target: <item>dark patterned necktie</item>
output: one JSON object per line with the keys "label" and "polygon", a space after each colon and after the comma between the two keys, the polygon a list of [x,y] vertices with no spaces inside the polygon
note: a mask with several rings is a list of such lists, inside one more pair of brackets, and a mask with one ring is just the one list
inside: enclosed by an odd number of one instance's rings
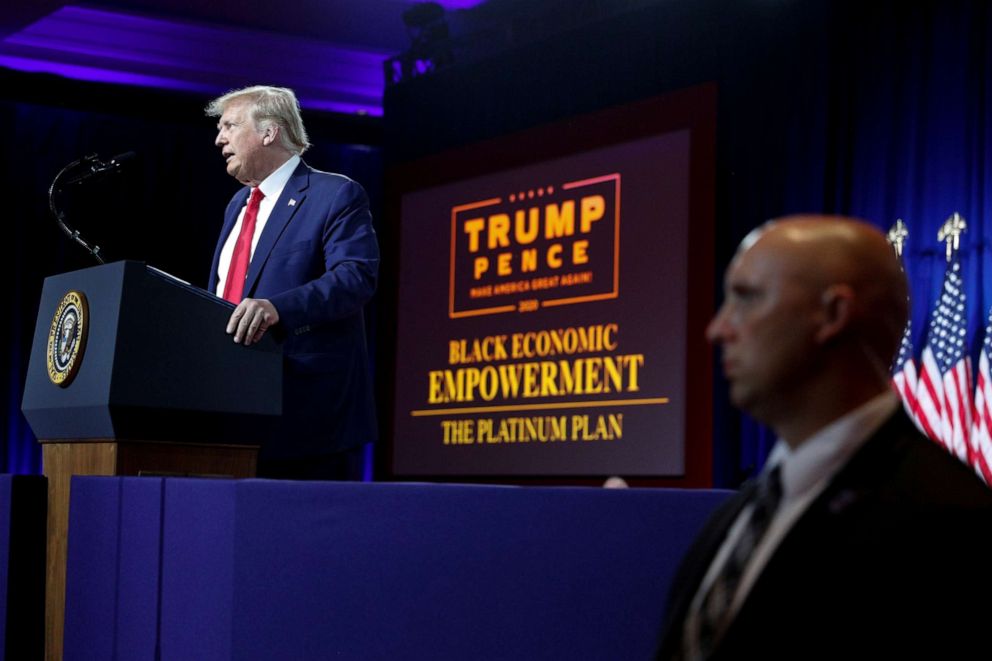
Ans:
{"label": "dark patterned necktie", "polygon": [[699,615],[695,650],[690,647],[689,635],[685,637],[684,658],[689,659],[698,658],[705,659],[709,657],[730,622],[730,610],[745,568],[751,556],[765,534],[780,502],[782,493],[780,466],[776,466],[759,479],[755,484],[749,501],[751,505],[751,515],[740,537],[702,600]]}

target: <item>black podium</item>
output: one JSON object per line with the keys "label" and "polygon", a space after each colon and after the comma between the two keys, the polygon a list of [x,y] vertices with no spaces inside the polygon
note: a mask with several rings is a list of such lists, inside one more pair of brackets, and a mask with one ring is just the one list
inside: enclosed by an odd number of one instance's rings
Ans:
{"label": "black podium", "polygon": [[258,446],[271,432],[282,407],[282,354],[271,333],[249,348],[233,342],[224,329],[234,306],[210,294],[139,262],[123,261],[46,278],[43,289],[21,408],[43,448],[43,463],[49,486],[46,606],[46,658],[61,659],[70,476],[75,475],[196,475],[252,477],[255,473]]}

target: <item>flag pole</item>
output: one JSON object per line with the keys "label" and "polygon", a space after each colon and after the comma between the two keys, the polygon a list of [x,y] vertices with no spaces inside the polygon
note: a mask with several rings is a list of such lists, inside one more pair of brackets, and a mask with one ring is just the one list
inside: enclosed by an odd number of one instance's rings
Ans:
{"label": "flag pole", "polygon": [[887,240],[893,247],[897,256],[901,258],[905,242],[909,235],[908,229],[902,219],[897,219],[894,224],[889,230],[886,236]]}
{"label": "flag pole", "polygon": [[947,262],[951,261],[953,252],[956,252],[959,248],[959,241],[960,235],[966,231],[967,227],[966,221],[958,212],[954,212],[944,223],[938,232],[938,241],[946,243],[946,258]]}

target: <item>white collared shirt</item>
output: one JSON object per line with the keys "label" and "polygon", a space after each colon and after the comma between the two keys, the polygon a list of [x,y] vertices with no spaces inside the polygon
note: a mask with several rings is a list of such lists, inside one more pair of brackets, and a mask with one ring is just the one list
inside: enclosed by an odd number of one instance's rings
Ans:
{"label": "white collared shirt", "polygon": [[[254,232],[251,244],[251,256],[253,256],[260,236],[275,205],[289,179],[301,160],[300,155],[294,155],[258,185],[264,196],[260,203]],[[218,263],[218,282],[215,292],[217,296],[222,297],[225,289],[228,272],[235,245],[239,236],[247,206],[249,195],[245,204],[240,211],[237,219],[223,246]]]}
{"label": "white collared shirt", "polygon": [[[735,616],[773,553],[801,515],[824,490],[836,474],[871,436],[899,407],[899,398],[892,390],[887,390],[818,431],[793,451],[783,439],[778,441],[770,454],[762,473],[766,473],[776,466],[781,466],[782,497],[778,508],[764,536],[755,549],[742,575],[730,607],[731,617]],[[686,625],[686,633],[698,631],[698,618],[703,599],[721,570],[742,534],[751,516],[752,508],[746,505],[731,526],[703,579],[689,609]],[[686,641],[694,639],[690,634]]]}

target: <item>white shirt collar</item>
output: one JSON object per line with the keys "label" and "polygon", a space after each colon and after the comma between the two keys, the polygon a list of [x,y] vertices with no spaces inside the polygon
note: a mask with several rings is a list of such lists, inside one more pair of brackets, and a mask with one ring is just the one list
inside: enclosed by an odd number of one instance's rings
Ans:
{"label": "white shirt collar", "polygon": [[773,448],[765,467],[765,471],[780,464],[784,501],[802,497],[811,490],[829,480],[888,418],[895,412],[899,405],[899,398],[892,390],[887,390],[818,431],[793,451],[785,441],[780,439]]}
{"label": "white shirt collar", "polygon": [[295,154],[261,182],[258,187],[261,189],[266,199],[273,199],[280,194],[301,160],[299,155]]}

